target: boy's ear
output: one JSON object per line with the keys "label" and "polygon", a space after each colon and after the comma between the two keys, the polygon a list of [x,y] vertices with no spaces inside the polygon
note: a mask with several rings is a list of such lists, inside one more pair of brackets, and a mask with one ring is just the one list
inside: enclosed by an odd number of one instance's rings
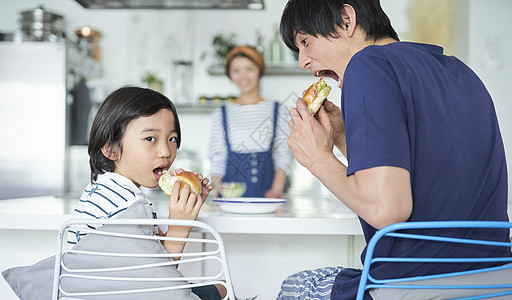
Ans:
{"label": "boy's ear", "polygon": [[116,161],[118,158],[117,150],[116,152],[109,143],[106,143],[101,149],[102,152],[104,156],[113,161]]}

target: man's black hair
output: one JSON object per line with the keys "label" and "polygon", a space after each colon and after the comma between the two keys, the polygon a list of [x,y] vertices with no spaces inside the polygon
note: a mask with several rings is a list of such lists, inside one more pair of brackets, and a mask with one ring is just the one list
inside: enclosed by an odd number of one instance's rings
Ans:
{"label": "man's black hair", "polygon": [[393,28],[389,19],[381,7],[379,0],[290,0],[287,4],[283,12],[280,25],[280,34],[287,47],[293,51],[298,53],[298,49],[295,43],[295,37],[297,33],[311,34],[315,37],[319,35],[327,38],[332,37],[337,37],[337,28],[343,28],[344,24],[341,13],[344,11],[344,5],[347,4],[353,7],[356,13],[357,24],[363,29],[366,34],[366,40],[374,42],[382,38],[390,37],[398,41],[399,39],[397,34]]}

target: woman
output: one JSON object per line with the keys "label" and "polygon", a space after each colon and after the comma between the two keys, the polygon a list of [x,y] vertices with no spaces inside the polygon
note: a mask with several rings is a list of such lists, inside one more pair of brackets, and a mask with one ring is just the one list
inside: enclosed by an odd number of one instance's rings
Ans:
{"label": "woman", "polygon": [[259,197],[280,198],[284,197],[284,191],[287,175],[290,169],[291,153],[286,143],[288,136],[288,113],[286,107],[280,108],[279,102],[266,101],[259,92],[259,83],[265,69],[263,57],[254,47],[242,45],[234,48],[227,54],[225,66],[226,74],[239,89],[240,95],[232,102],[213,111],[212,119],[210,147],[211,175],[213,182],[242,182],[246,184],[246,190],[243,197]]}

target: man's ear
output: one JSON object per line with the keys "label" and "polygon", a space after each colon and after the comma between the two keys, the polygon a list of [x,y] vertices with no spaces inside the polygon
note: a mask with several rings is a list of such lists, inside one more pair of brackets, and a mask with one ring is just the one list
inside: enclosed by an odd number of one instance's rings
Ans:
{"label": "man's ear", "polygon": [[111,145],[108,143],[106,143],[101,149],[102,152],[104,156],[113,161],[115,161],[118,159],[118,155],[117,151],[113,149],[112,145]]}
{"label": "man's ear", "polygon": [[345,4],[344,3],[343,10],[341,13],[343,21],[343,30],[345,30],[346,31],[348,36],[351,37],[353,36],[357,23],[356,17],[356,13],[354,9],[351,5]]}

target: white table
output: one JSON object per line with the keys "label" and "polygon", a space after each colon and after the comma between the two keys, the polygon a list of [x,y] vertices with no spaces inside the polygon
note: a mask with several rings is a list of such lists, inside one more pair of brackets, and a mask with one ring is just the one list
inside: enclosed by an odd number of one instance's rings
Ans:
{"label": "white table", "polygon": [[[309,234],[332,235],[362,235],[357,217],[340,203],[330,199],[323,199],[317,200],[309,198],[300,198],[296,197],[281,206],[275,213],[267,214],[242,214],[224,213],[213,204],[205,205],[198,219],[209,224],[221,233],[262,234]],[[35,230],[57,230],[61,223],[69,219],[77,201],[78,197],[64,197],[45,196],[39,197],[0,200],[0,229]],[[167,200],[159,196],[149,196],[155,207],[160,217],[165,217],[167,213]]]}
{"label": "white table", "polygon": [[[314,199],[306,197],[296,197],[281,206],[274,214],[236,214],[224,213],[212,205],[205,205],[198,219],[215,228],[223,236],[236,293],[240,297],[247,297],[259,294],[259,299],[270,299],[275,298],[282,280],[288,275],[301,270],[334,265],[359,266],[357,255],[364,245],[358,218],[339,202],[332,199]],[[55,253],[56,233],[61,223],[69,219],[77,201],[78,195],[64,197],[55,197],[51,196],[5,200],[0,200],[0,271],[13,266],[28,265]],[[161,195],[148,194],[148,198],[152,201],[160,217],[166,217],[168,204],[166,198]],[[3,279],[0,284],[0,298],[8,300],[16,298]]]}

